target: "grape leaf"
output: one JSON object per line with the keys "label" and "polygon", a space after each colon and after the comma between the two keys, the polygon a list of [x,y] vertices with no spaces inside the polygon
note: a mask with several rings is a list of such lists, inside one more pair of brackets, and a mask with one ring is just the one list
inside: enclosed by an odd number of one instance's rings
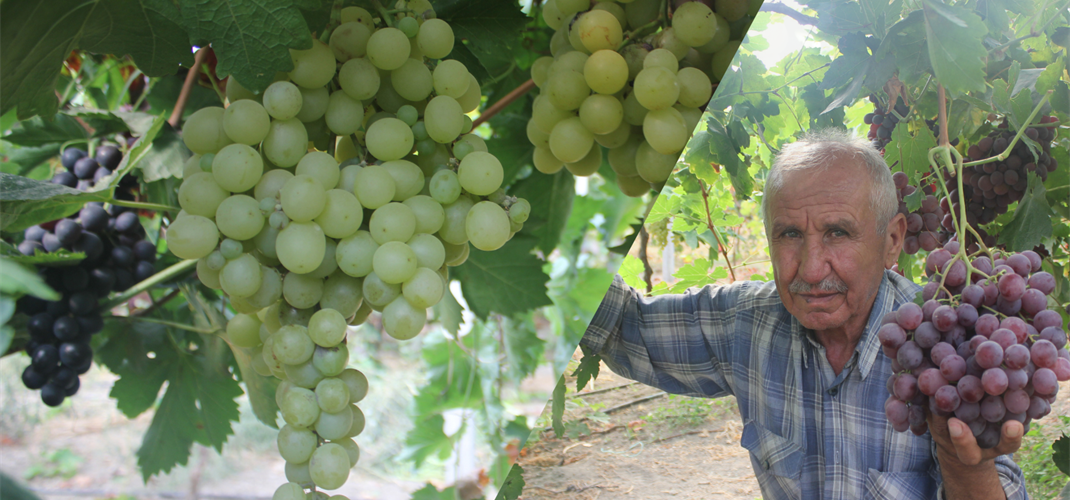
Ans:
{"label": "grape leaf", "polygon": [[1066,475],[1070,477],[1070,436],[1064,433],[1063,435],[1053,442],[1051,447],[1053,451],[1052,460],[1058,469]]}
{"label": "grape leaf", "polygon": [[900,170],[907,174],[911,179],[916,179],[919,172],[928,172],[930,169],[928,157],[928,151],[937,145],[935,135],[926,127],[918,127],[912,135],[905,123],[897,125],[893,130],[890,143],[885,148],[885,161],[895,170]]}
{"label": "grape leaf", "polygon": [[76,212],[88,202],[103,202],[109,199],[104,193],[83,192],[64,186],[30,179],[15,175],[0,173],[0,228],[4,231],[18,231],[34,225],[64,217]]}
{"label": "grape leaf", "polygon": [[60,151],[60,143],[53,143],[48,145],[39,147],[14,147],[6,154],[8,162],[16,164],[20,166],[19,175],[25,175],[35,168],[48,160],[57,156]]}
{"label": "grape leaf", "polygon": [[3,279],[0,279],[0,292],[10,295],[27,294],[46,300],[53,301],[61,299],[61,295],[50,287],[35,273],[6,257],[0,256],[0,266],[3,272]]}
{"label": "grape leaf", "polygon": [[72,117],[59,112],[50,122],[39,116],[16,123],[4,140],[24,147],[37,147],[55,143],[60,143],[80,139],[87,139],[89,135],[86,130]]}
{"label": "grape leaf", "polygon": [[85,254],[80,252],[73,252],[62,248],[55,252],[48,253],[41,251],[36,252],[33,256],[27,256],[18,251],[17,248],[6,242],[0,240],[0,255],[11,261],[24,264],[64,266],[76,264],[85,258]]}
{"label": "grape leaf", "polygon": [[522,167],[532,164],[532,154],[535,148],[527,138],[526,126],[529,114],[506,113],[497,115],[489,121],[493,134],[492,140],[487,143],[488,151],[499,159],[503,167],[503,186],[511,184]]}
{"label": "grape leaf", "polygon": [[931,71],[931,65],[924,30],[923,13],[920,9],[910,13],[903,19],[892,26],[888,34],[882,41],[881,45],[876,53],[877,57],[884,57],[890,53],[894,54],[899,73],[898,77],[901,81],[909,83]]}
{"label": "grape leaf", "polygon": [[572,375],[577,377],[576,392],[580,392],[587,385],[590,380],[597,378],[599,372],[601,359],[599,355],[589,352],[589,348],[581,345],[580,347],[583,355],[577,368]]}
{"label": "grape leaf", "polygon": [[452,450],[452,441],[445,433],[443,429],[445,423],[442,414],[435,414],[416,423],[406,436],[405,445],[398,458],[404,461],[412,461],[417,468],[429,457],[436,456],[441,459],[447,458]]}
{"label": "grape leaf", "polygon": [[507,316],[553,303],[546,294],[546,283],[549,279],[542,268],[544,262],[531,253],[537,242],[535,237],[516,235],[499,250],[487,252],[472,248],[468,259],[463,265],[453,268],[452,272],[463,284],[463,294],[471,310],[480,318],[485,318],[493,311]]}
{"label": "grape leaf", "polygon": [[563,416],[565,408],[565,397],[566,391],[565,376],[563,373],[559,378],[557,383],[552,393],[551,412],[552,427],[556,436],[560,438],[564,433],[565,430],[563,422]]}
{"label": "grape leaf", "polygon": [[294,66],[288,49],[310,49],[313,44],[312,37],[299,9],[292,2],[285,0],[193,0],[185,3],[182,11],[191,40],[206,45],[210,42],[218,60],[215,73],[221,78],[232,74],[248,89],[255,92],[263,91],[273,80],[276,73],[282,71],[291,71]]}
{"label": "grape leaf", "polygon": [[936,0],[924,0],[924,15],[929,56],[936,78],[946,89],[954,95],[965,93],[969,91],[985,92],[985,61],[987,54],[982,42],[988,30],[979,16],[960,7],[947,6]]}
{"label": "grape leaf", "polygon": [[454,296],[452,291],[447,288],[441,300],[432,307],[435,312],[435,318],[444,329],[454,335],[458,334],[463,318],[462,314],[463,308]]}
{"label": "grape leaf", "polygon": [[0,488],[4,493],[5,499],[12,500],[41,500],[40,497],[10,476],[4,472],[0,472]]}
{"label": "grape leaf", "polygon": [[[686,165],[694,175],[708,183],[714,183],[719,174],[714,168],[710,159],[711,151],[711,134],[705,130],[701,130],[696,132],[687,144],[687,148],[682,158],[682,162]],[[664,197],[658,197],[659,202]],[[653,215],[653,208],[650,214]]]}
{"label": "grape leaf", "polygon": [[528,200],[531,205],[530,217],[524,224],[523,232],[539,238],[538,248],[548,254],[557,246],[569,217],[575,193],[575,178],[570,172],[563,170],[551,175],[534,174],[516,184],[511,194]]}
{"label": "grape leaf", "polygon": [[511,54],[519,47],[520,41],[518,34],[523,26],[529,22],[529,18],[521,11],[518,3],[498,0],[462,0],[450,2],[436,2],[435,9],[437,17],[448,22],[453,30],[458,43],[462,40],[467,41],[467,47],[480,61],[486,69],[497,68],[503,60],[503,54]]}
{"label": "grape leaf", "polygon": [[426,483],[424,487],[412,493],[411,500],[453,500],[457,497],[456,488],[451,486],[440,491],[433,485],[430,483]]}
{"label": "grape leaf", "polygon": [[646,285],[642,277],[644,270],[642,262],[638,258],[631,255],[626,255],[618,271],[618,273],[627,285],[640,290],[646,290]]}
{"label": "grape leaf", "polygon": [[1052,233],[1052,211],[1045,197],[1045,188],[1039,177],[1030,172],[1026,191],[1015,212],[1012,220],[1004,226],[999,235],[998,242],[1006,245],[1009,250],[1018,252],[1031,249],[1040,244],[1043,239],[1051,237]]}
{"label": "grape leaf", "polygon": [[525,482],[523,478],[523,468],[518,464],[514,464],[510,470],[508,475],[497,495],[496,500],[517,500],[522,493],[525,486]]}

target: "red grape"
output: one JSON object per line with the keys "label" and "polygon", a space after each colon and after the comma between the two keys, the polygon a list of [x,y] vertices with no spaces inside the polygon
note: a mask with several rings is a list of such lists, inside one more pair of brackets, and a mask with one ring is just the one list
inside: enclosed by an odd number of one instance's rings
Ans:
{"label": "red grape", "polygon": [[1026,283],[1024,279],[1019,275],[1015,274],[1006,274],[1001,276],[998,282],[998,287],[1000,295],[1006,300],[1011,302],[1019,300],[1023,295],[1025,291]]}
{"label": "red grape", "polygon": [[883,346],[893,349],[899,349],[907,340],[907,334],[897,323],[888,323],[883,325],[882,325],[878,331],[878,339]]}
{"label": "red grape", "polygon": [[1046,368],[1050,369],[1054,368],[1057,357],[1058,359],[1057,350],[1051,342],[1046,340],[1039,340],[1035,342],[1030,350],[1030,358],[1035,365],[1039,368]]}
{"label": "red grape", "polygon": [[913,375],[907,374],[900,374],[895,379],[893,395],[904,402],[908,402],[912,400],[917,393],[917,380]]}
{"label": "red grape", "polygon": [[[939,388],[938,388],[934,396],[937,405],[942,411],[949,412],[953,412],[960,406],[960,398],[955,387],[949,385],[945,385]],[[1028,407],[1028,396],[1027,398],[1027,405]]]}
{"label": "red grape", "polygon": [[1008,391],[1003,395],[1003,399],[1007,412],[1012,413],[1022,413],[1026,412],[1030,404],[1030,396],[1024,391],[1020,389],[1018,390]]}
{"label": "red grape", "polygon": [[928,396],[933,396],[940,387],[947,385],[947,381],[941,374],[940,370],[933,368],[924,370],[918,377],[917,382],[919,390],[924,394]]}
{"label": "red grape", "polygon": [[940,372],[944,379],[950,382],[954,382],[960,380],[966,373],[966,361],[958,355],[954,354],[944,358],[940,365]]}
{"label": "red grape", "polygon": [[1013,390],[1024,389],[1027,385],[1029,381],[1029,375],[1023,369],[1009,369],[1003,368],[1008,380],[1008,390]]}
{"label": "red grape", "polygon": [[956,351],[952,344],[945,342],[939,342],[930,349],[930,357],[935,365],[939,366],[945,357],[956,354]]}
{"label": "red grape", "polygon": [[942,332],[946,332],[950,330],[953,325],[957,323],[958,318],[954,308],[946,305],[942,305],[933,311],[932,322],[936,329]]}
{"label": "red grape", "polygon": [[957,409],[954,411],[955,417],[965,422],[977,419],[980,415],[980,408],[979,403],[963,401],[960,398],[960,403]]}
{"label": "red grape", "polygon": [[1054,277],[1050,273],[1042,271],[1034,274],[1029,277],[1027,283],[1030,288],[1038,290],[1045,295],[1049,295],[1054,291],[1056,283]]}
{"label": "red grape", "polygon": [[1015,344],[1005,349],[1003,362],[1008,368],[1017,370],[1025,367],[1030,361],[1030,349],[1021,344]]}
{"label": "red grape", "polygon": [[1008,384],[1008,378],[1006,374],[1002,369],[997,367],[985,370],[981,378],[982,384],[987,394],[996,396],[1001,395],[1006,391]]}
{"label": "red grape", "polygon": [[908,370],[912,370],[921,365],[924,358],[924,354],[919,346],[915,342],[907,340],[898,348],[897,359],[902,368]]}
{"label": "red grape", "polygon": [[1058,381],[1063,382],[1070,380],[1070,360],[1065,359],[1060,357],[1056,362],[1055,367],[1051,369],[1055,374]]}
{"label": "red grape", "polygon": [[1000,344],[989,340],[983,342],[976,348],[975,357],[976,362],[981,368],[988,369],[999,366],[1002,362],[1003,358],[1003,350]]}
{"label": "red grape", "polygon": [[922,322],[922,308],[914,303],[904,303],[896,312],[896,317],[898,325],[904,330],[913,330],[919,327]]}
{"label": "red grape", "polygon": [[1051,369],[1045,368],[1038,368],[1032,376],[1032,385],[1035,390],[1036,394],[1044,396],[1053,395],[1058,391],[1058,382],[1057,377]]}
{"label": "red grape", "polygon": [[1003,417],[1006,412],[1005,406],[1001,397],[999,396],[988,395],[981,401],[980,405],[981,415],[983,419],[989,422],[999,422]]}
{"label": "red grape", "polygon": [[975,403],[981,401],[985,394],[980,378],[973,375],[966,375],[957,382],[957,389],[962,400]]}

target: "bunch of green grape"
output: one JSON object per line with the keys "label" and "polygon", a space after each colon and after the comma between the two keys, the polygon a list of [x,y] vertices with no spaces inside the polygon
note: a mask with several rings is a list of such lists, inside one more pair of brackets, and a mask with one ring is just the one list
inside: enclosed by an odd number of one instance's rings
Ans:
{"label": "bunch of green grape", "polygon": [[712,95],[712,82],[720,80],[740,43],[732,35],[741,38],[751,17],[747,12],[758,7],[745,0],[718,0],[714,9],[699,1],[679,3],[669,20],[661,0],[596,1],[588,0],[548,0],[543,6],[542,17],[555,32],[550,43],[552,55],[537,59],[531,68],[532,80],[540,88],[527,129],[528,138],[536,147],[533,159],[535,168],[549,175],[565,168],[576,176],[589,176],[598,170],[606,154],[622,191],[629,196],[641,196],[667,179]]}
{"label": "bunch of green grape", "polygon": [[223,291],[238,314],[228,323],[227,336],[232,345],[253,350],[253,366],[259,374],[281,378],[277,399],[286,423],[278,435],[288,481],[275,495],[275,500],[301,500],[307,490],[341,488],[360,453],[352,438],[364,429],[364,416],[355,405],[367,392],[367,379],[358,371],[347,368],[346,327],[364,322],[373,310],[381,313],[384,330],[398,340],[409,340],[424,329],[429,309],[448,292],[448,267],[465,263],[471,246],[484,251],[497,250],[521,229],[531,209],[528,201],[503,194],[503,166],[472,129],[467,113],[479,108],[480,86],[461,62],[444,58],[452,51],[455,36],[447,22],[437,19],[427,0],[400,0],[388,19],[376,18],[358,6],[341,10],[341,23],[331,31],[329,44],[316,41],[310,50],[291,50],[294,70],[280,76],[260,94],[253,94],[232,78],[227,83],[228,107],[206,107],[190,115],[181,132],[185,143],[194,154],[185,165],[178,197],[182,210],[166,230],[168,249],[182,259],[197,259],[197,276],[205,286]]}

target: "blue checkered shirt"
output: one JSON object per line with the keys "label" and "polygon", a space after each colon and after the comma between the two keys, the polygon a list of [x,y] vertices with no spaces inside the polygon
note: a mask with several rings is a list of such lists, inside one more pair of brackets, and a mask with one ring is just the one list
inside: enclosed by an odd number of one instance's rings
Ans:
{"label": "blue checkered shirt", "polygon": [[[891,360],[882,354],[876,333],[883,315],[915,297],[920,287],[888,270],[882,281],[866,327],[854,353],[840,374],[836,375],[817,340],[784,307],[773,283],[741,282],[722,287],[708,286],[681,294],[646,298],[616,277],[580,343],[601,355],[605,363],[617,374],[673,393],[701,397],[736,396],[744,427],[740,444],[747,449],[765,500],[810,499],[942,499],[942,483],[935,445],[928,433],[919,437],[894,431],[885,416],[883,406],[889,394],[885,384],[892,373]],[[1007,454],[996,459],[996,467],[1008,499],[1027,499],[1022,472]]]}

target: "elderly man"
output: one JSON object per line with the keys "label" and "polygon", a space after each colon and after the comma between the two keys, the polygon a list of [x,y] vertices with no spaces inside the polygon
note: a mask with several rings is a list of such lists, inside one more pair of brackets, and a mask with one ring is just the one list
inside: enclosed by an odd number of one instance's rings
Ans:
{"label": "elderly man", "polygon": [[896,432],[885,418],[886,380],[892,375],[891,360],[882,354],[876,333],[883,315],[912,300],[920,287],[887,269],[898,260],[905,232],[905,216],[898,214],[894,184],[884,159],[869,143],[842,132],[827,131],[811,135],[784,148],[768,175],[762,208],[775,278],[773,283],[739,282],[723,287],[709,286],[680,295],[645,298],[616,278],[580,343],[597,354],[618,374],[674,393],[706,397],[736,396],[744,425],[740,444],[748,450],[765,499],[953,499],[1027,498],[1021,472],[1008,455],[1019,448],[1024,427],[1016,420],[1004,424],[998,447],[982,451],[967,426],[959,420],[930,417],[929,432],[921,436]]}

